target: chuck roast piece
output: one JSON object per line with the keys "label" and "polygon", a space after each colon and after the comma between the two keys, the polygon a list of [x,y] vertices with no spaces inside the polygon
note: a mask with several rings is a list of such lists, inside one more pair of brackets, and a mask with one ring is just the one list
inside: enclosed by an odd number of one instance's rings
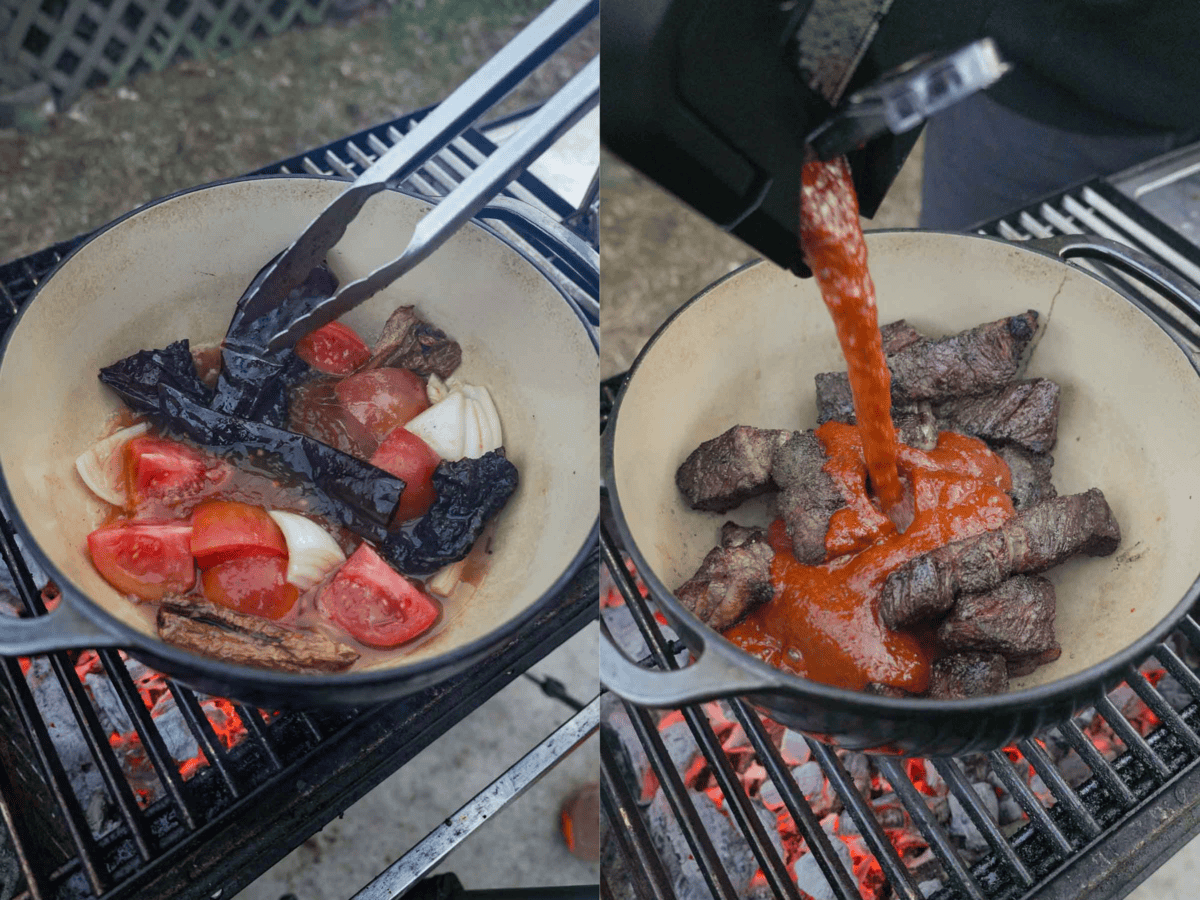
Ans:
{"label": "chuck roast piece", "polygon": [[1033,453],[1020,447],[1010,445],[997,448],[995,452],[1009,467],[1012,478],[1012,488],[1009,493],[1017,510],[1023,510],[1033,506],[1042,501],[1058,495],[1051,481],[1053,461],[1052,455],[1042,453]]}
{"label": "chuck roast piece", "polygon": [[317,631],[286,628],[257,616],[248,615],[201,600],[165,601],[158,611],[157,622],[160,637],[168,643],[231,663],[296,672],[341,671],[360,657],[356,650]]}
{"label": "chuck roast piece", "polygon": [[1001,654],[975,653],[960,653],[940,658],[933,663],[929,688],[926,696],[941,699],[958,699],[995,694],[1006,691],[1008,687],[1007,663]]}
{"label": "chuck roast piece", "polygon": [[1041,653],[1024,656],[1011,657],[1007,659],[1008,678],[1016,678],[1030,674],[1041,666],[1056,661],[1062,654],[1061,646],[1055,641],[1054,645]]}
{"label": "chuck roast piece", "polygon": [[695,575],[674,592],[679,600],[699,618],[714,629],[722,630],[734,624],[755,608],[771,600],[775,594],[769,573],[775,552],[767,542],[765,532],[758,528],[745,528],[728,521],[722,528],[721,545],[709,551]]}
{"label": "chuck roast piece", "polygon": [[823,446],[812,431],[794,432],[775,452],[771,462],[772,477],[781,490],[777,502],[793,546],[793,554],[799,562],[815,566],[824,561],[826,553],[825,539],[831,516],[846,503],[835,482],[823,469],[827,459]]}
{"label": "chuck roast piece", "polygon": [[677,470],[676,483],[692,508],[716,512],[726,512],[753,497],[775,488],[770,469],[773,452],[786,441],[791,433],[785,430],[761,429],[739,425],[697,447]]}
{"label": "chuck roast piece", "polygon": [[989,443],[1015,444],[1037,453],[1046,453],[1056,444],[1060,388],[1054,381],[1038,378],[1011,383],[998,391],[987,395],[950,400],[937,406],[936,413],[941,430],[950,430],[977,437]]}
{"label": "chuck roast piece", "polygon": [[974,651],[1000,653],[1007,658],[1036,656],[1057,646],[1054,629],[1056,607],[1054,587],[1047,579],[1037,576],[1014,576],[991,591],[960,595],[951,612],[938,628],[937,637],[944,647],[952,651]]}
{"label": "chuck roast piece", "polygon": [[1038,312],[1031,310],[1026,313],[983,325],[938,340],[924,339],[910,344],[888,358],[893,392],[898,399],[939,401],[998,390],[1012,380],[1019,371],[1024,353],[1035,334]]}
{"label": "chuck roast piece", "polygon": [[[910,447],[927,450],[936,447],[939,425],[931,404],[926,401],[894,403],[891,410],[893,422],[899,440]],[[823,424],[829,421],[857,424],[852,395],[847,372],[821,373],[815,376],[818,423]]]}
{"label": "chuck roast piece", "polygon": [[424,377],[435,373],[443,379],[449,377],[461,363],[461,346],[442,331],[419,318],[413,306],[403,306],[396,309],[385,324],[366,368],[394,367],[409,369]]}
{"label": "chuck roast piece", "polygon": [[881,595],[880,612],[887,627],[897,629],[948,612],[959,593],[988,591],[1014,574],[1043,572],[1077,553],[1103,557],[1115,551],[1120,539],[1120,529],[1100,489],[1093,488],[1085,493],[1047,500],[1019,513],[997,529],[943,546],[909,561],[888,575]]}

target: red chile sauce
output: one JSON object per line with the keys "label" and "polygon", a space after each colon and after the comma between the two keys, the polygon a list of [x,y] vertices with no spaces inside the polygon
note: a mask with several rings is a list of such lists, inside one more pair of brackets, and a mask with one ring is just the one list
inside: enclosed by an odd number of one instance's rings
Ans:
{"label": "red chile sauce", "polygon": [[891,419],[890,376],[883,354],[872,281],[867,271],[866,250],[848,164],[840,159],[830,162],[808,161],[802,171],[801,238],[805,253],[832,316],[848,367],[858,427],[829,422],[815,431],[830,459],[824,468],[839,487],[848,505],[833,515],[826,537],[826,562],[813,567],[796,562],[782,519],[773,523],[768,534],[776,553],[771,568],[776,597],[723,634],[736,644],[777,667],[823,683],[861,690],[871,681],[918,693],[928,689],[931,663],[938,651],[930,633],[888,630],[879,617],[878,600],[888,574],[908,560],[947,543],[996,528],[1014,513],[1010,498],[1011,475],[1006,464],[977,439],[943,432],[935,449],[925,452],[899,444]]}

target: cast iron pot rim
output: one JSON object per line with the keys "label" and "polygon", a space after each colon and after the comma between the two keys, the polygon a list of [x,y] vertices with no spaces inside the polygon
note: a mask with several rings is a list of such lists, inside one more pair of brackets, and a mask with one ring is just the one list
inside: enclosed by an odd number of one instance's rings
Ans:
{"label": "cast iron pot rim", "polygon": [[[680,315],[719,286],[765,261],[756,258],[710,283],[673,312],[647,341],[629,369],[619,391],[602,438],[601,463],[603,482],[610,497],[613,519],[623,543],[655,601],[676,624],[686,644],[688,636],[702,643],[704,653],[713,652],[764,679],[764,687],[754,689],[750,695],[765,700],[773,694],[794,695],[843,710],[904,715],[939,713],[993,713],[1018,714],[1032,706],[1041,707],[1106,691],[1126,677],[1126,669],[1141,662],[1178,624],[1200,597],[1200,575],[1195,579],[1180,601],[1149,631],[1122,650],[1078,672],[1052,682],[1000,694],[962,699],[939,699],[923,697],[888,697],[827,685],[776,668],[740,648],[697,618],[656,575],[633,538],[622,509],[614,469],[614,445],[621,407],[629,384],[634,380],[643,360]],[[1051,259],[1064,266],[1069,263],[1052,254],[989,235],[914,229],[882,229],[868,234],[929,234],[995,242],[1009,248]],[[1091,278],[1125,302],[1131,302],[1084,268],[1070,267]],[[1147,317],[1178,345],[1178,338],[1152,316]],[[1184,354],[1199,377],[1200,364],[1189,354]]]}
{"label": "cast iron pot rim", "polygon": [[[186,651],[127,625],[73,586],[34,541],[9,491],[3,469],[0,464],[0,500],[23,544],[23,548],[61,590],[61,601],[116,639],[109,645],[162,660],[184,677],[196,674],[206,678],[218,677],[234,686],[249,685],[253,691],[324,692],[343,688],[349,692],[388,687],[379,697],[406,694],[405,683],[411,681],[413,692],[436,681],[432,674],[444,671],[448,678],[507,641],[552,604],[598,545],[599,511],[586,538],[564,570],[546,590],[514,618],[470,642],[411,665],[342,673],[295,673],[241,665]],[[101,235],[150,208],[191,193],[242,182],[298,179],[348,183],[344,178],[305,174],[268,174],[225,179],[177,191],[137,207],[96,230],[62,259],[29,297],[9,327],[0,348],[2,361],[25,313],[32,307],[41,291],[73,257]],[[598,339],[586,320],[537,260],[499,232],[473,218],[467,224],[481,229],[519,255],[544,277],[580,322],[594,347],[598,348]],[[390,186],[388,190],[432,206],[435,199]]]}

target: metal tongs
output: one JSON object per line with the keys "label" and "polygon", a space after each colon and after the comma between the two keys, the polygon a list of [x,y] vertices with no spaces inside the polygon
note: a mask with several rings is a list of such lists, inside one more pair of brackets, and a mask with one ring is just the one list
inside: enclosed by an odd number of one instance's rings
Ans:
{"label": "metal tongs", "polygon": [[226,339],[244,337],[249,325],[269,315],[274,324],[259,349],[277,352],[357,306],[423,261],[530,163],[599,102],[599,58],[593,59],[535,114],[419,222],[406,249],[397,259],[344,286],[327,299],[288,309],[288,296],[320,264],[370,197],[386,188],[389,181],[403,181],[504,97],[549,56],[582,30],[599,12],[599,0],[557,0],[394,145],[376,161],[307,226],[295,241],[258,275],[242,296]]}

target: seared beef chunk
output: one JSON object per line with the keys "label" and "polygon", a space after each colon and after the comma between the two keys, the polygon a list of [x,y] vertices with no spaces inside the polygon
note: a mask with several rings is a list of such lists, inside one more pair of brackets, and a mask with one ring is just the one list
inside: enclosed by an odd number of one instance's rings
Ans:
{"label": "seared beef chunk", "polygon": [[676,472],[676,484],[692,508],[723,513],[754,497],[775,487],[771,475],[771,461],[773,452],[788,439],[790,432],[783,430],[768,430],[738,425],[697,447]]}
{"label": "seared beef chunk", "polygon": [[1009,678],[1016,678],[1030,674],[1041,666],[1055,661],[1062,655],[1061,647],[1056,641],[1054,645],[1041,653],[1024,656],[1011,657],[1007,658],[1007,669]]}
{"label": "seared beef chunk", "polygon": [[1016,510],[1026,509],[1044,500],[1057,496],[1056,490],[1051,482],[1052,456],[1048,454],[1034,453],[1016,446],[1001,446],[995,451],[1009,467],[1012,477],[1012,488],[1010,492]]}
{"label": "seared beef chunk", "polygon": [[853,404],[853,397],[847,372],[820,373],[815,376],[818,424],[824,424],[829,421],[835,421],[856,425],[856,416]]}
{"label": "seared beef chunk", "polygon": [[794,432],[774,453],[770,466],[772,477],[780,489],[778,500],[780,514],[783,518],[793,545],[793,554],[799,562],[812,565],[823,562],[826,554],[825,539],[831,516],[846,503],[834,481],[823,469],[827,459],[823,446],[812,431]]}
{"label": "seared beef chunk", "polygon": [[904,319],[900,319],[884,325],[880,327],[882,342],[882,347],[884,354],[890,356],[923,339],[923,336]]}
{"label": "seared beef chunk", "polygon": [[157,618],[159,636],[167,643],[230,663],[295,672],[334,672],[347,668],[361,655],[350,646],[338,642],[316,630],[298,630],[283,627],[261,617],[244,614],[200,599],[168,600],[159,607]]}
{"label": "seared beef chunk", "polygon": [[506,459],[502,448],[474,459],[440,462],[432,475],[436,498],[428,513],[391,532],[379,548],[380,554],[401,572],[421,577],[466,557],[488,521],[501,511],[518,486],[519,477],[516,467]]}
{"label": "seared beef chunk", "polygon": [[[936,447],[939,424],[931,405],[928,401],[896,402],[890,410],[899,441],[911,447],[927,450]],[[818,374],[815,378],[817,399],[818,423],[823,424],[829,421],[857,424],[852,394],[847,373],[842,372]]]}
{"label": "seared beef chunk", "polygon": [[448,377],[461,365],[461,346],[439,329],[425,322],[418,317],[413,306],[399,307],[389,318],[378,339],[372,356],[365,368],[393,367],[409,369],[424,377],[434,373],[443,379]]}
{"label": "seared beef chunk", "polygon": [[1019,370],[1024,352],[1034,336],[1038,314],[1031,310],[1024,314],[1007,318],[937,340],[924,339],[911,344],[888,358],[893,392],[898,399],[939,401],[997,390],[1013,379]]}
{"label": "seared beef chunk", "polygon": [[770,569],[774,554],[762,529],[741,527],[729,521],[722,528],[722,544],[709,552],[694,575],[674,592],[679,600],[700,619],[718,631],[730,627],[755,608],[771,600],[775,594],[770,577]]}
{"label": "seared beef chunk", "polygon": [[960,595],[950,614],[938,627],[937,636],[942,645],[953,652],[966,650],[1000,653],[1009,658],[1039,654],[1057,645],[1054,634],[1056,604],[1053,584],[1040,576],[1014,576],[991,591]]}
{"label": "seared beef chunk", "polygon": [[950,430],[977,437],[989,443],[1016,444],[1036,453],[1048,452],[1056,444],[1059,406],[1059,387],[1055,382],[1040,378],[1008,384],[998,392],[976,397],[966,397],[948,401],[937,406],[936,413],[942,430]]}
{"label": "seared beef chunk", "polygon": [[1020,511],[1000,528],[944,546],[910,560],[887,577],[880,601],[881,618],[893,630],[943,613],[950,609],[959,593],[989,591],[1014,574],[1043,572],[1079,552],[1096,557],[1112,554],[1120,540],[1120,529],[1100,489],[1093,488],[1085,493],[1047,500],[1029,509]]}
{"label": "seared beef chunk", "polygon": [[1001,654],[976,653],[960,653],[940,658],[933,663],[928,697],[942,699],[958,699],[1000,693],[1008,689],[1007,665]]}
{"label": "seared beef chunk", "polygon": [[163,385],[160,389],[160,411],[155,417],[159,423],[216,452],[245,460],[260,468],[279,467],[311,486],[313,499],[312,511],[329,517],[363,537],[376,541],[381,540],[398,504],[404,481],[384,471],[309,437],[264,424],[217,412],[195,403],[181,393]]}

